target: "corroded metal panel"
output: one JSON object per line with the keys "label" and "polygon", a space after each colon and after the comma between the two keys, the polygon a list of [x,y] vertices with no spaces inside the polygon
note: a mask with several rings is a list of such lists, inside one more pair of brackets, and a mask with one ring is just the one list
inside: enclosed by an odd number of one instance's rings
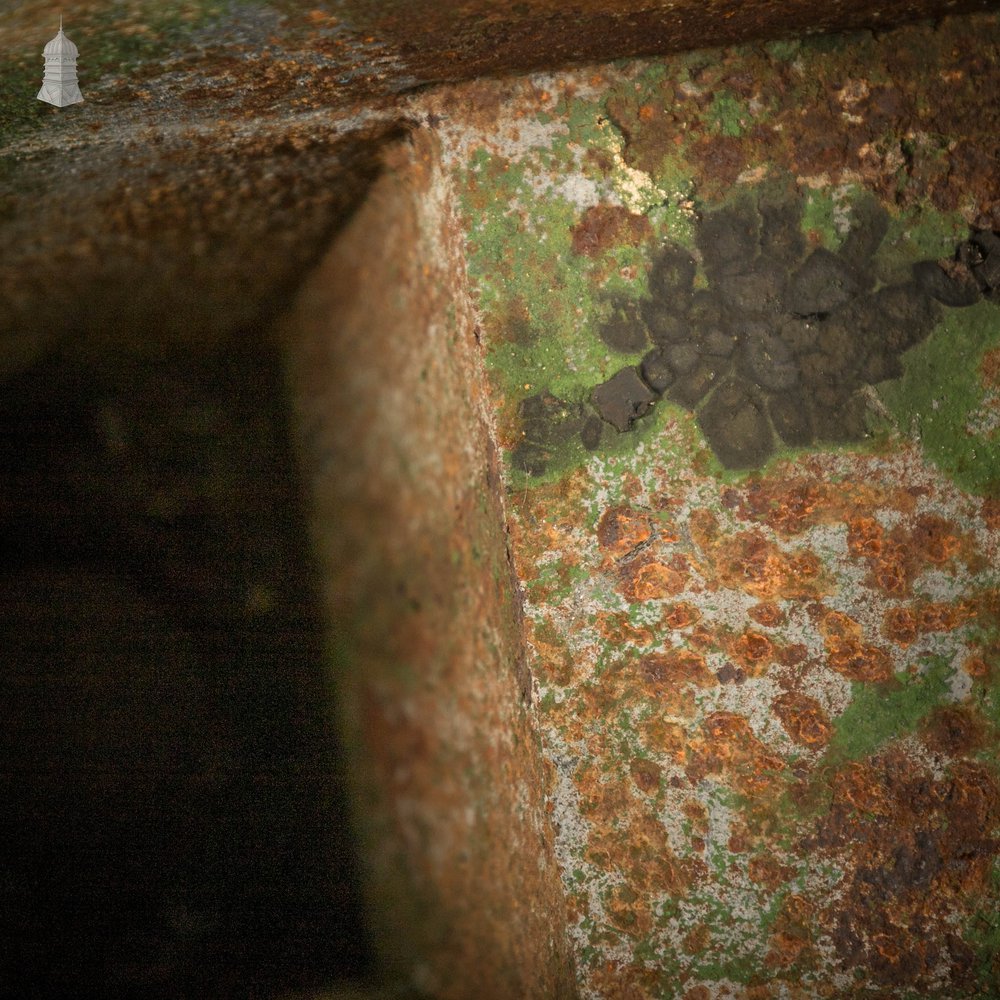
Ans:
{"label": "corroded metal panel", "polygon": [[[554,816],[584,995],[599,997],[976,997],[995,991],[1000,817],[997,696],[1000,448],[997,443],[1000,306],[989,271],[1000,213],[994,170],[999,130],[993,94],[998,21],[989,17],[873,35],[774,43],[509,83],[492,104],[482,83],[441,96],[437,110],[467,218],[469,259],[505,457],[515,556],[524,588],[531,657],[547,751],[559,775]],[[462,102],[490,108],[494,123],[461,117]]]}

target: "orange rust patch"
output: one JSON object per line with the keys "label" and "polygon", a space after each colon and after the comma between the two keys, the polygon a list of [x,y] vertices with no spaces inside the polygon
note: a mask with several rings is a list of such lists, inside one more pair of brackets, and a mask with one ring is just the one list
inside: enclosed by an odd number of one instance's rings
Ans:
{"label": "orange rust patch", "polygon": [[762,520],[781,534],[792,535],[800,533],[815,523],[822,510],[817,510],[818,505],[826,499],[826,489],[821,485],[807,480],[788,483],[779,483],[771,490],[766,511],[762,511]]}
{"label": "orange rust patch", "polygon": [[795,893],[785,896],[779,911],[778,922],[783,925],[804,926],[814,917],[815,906],[804,897]]}
{"label": "orange rust patch", "polygon": [[711,511],[704,509],[698,509],[691,513],[688,523],[688,527],[694,544],[706,555],[710,555],[720,535],[720,527],[716,517]]}
{"label": "orange rust patch", "polygon": [[878,815],[887,815],[890,809],[890,805],[875,768],[870,762],[852,762],[834,776],[832,784],[834,804],[844,802],[856,812]]}
{"label": "orange rust patch", "polygon": [[682,895],[694,879],[704,872],[704,863],[698,859],[678,859],[670,849],[665,829],[658,817],[633,801],[627,808],[623,805],[615,811],[604,809],[590,816],[592,827],[589,839],[588,860],[606,870],[618,870],[636,892],[666,892]]}
{"label": "orange rust patch", "polygon": [[828,642],[844,642],[850,640],[861,640],[862,632],[860,624],[842,612],[824,609],[824,613],[818,626],[820,632]]}
{"label": "orange rust patch", "polygon": [[887,537],[874,518],[858,517],[848,523],[848,546],[852,554],[865,560],[869,568],[868,584],[888,595],[899,598],[909,594],[912,581],[928,567],[945,565],[960,556],[970,565],[979,559],[974,540],[960,532],[952,522],[936,515],[927,514],[919,516],[909,530],[903,525],[897,525]]}
{"label": "orange rust patch", "polygon": [[775,628],[784,624],[786,620],[786,615],[776,603],[768,601],[755,605],[748,610],[748,616],[764,627]]}
{"label": "orange rust patch", "polygon": [[824,643],[827,655],[827,663],[830,668],[852,680],[873,682],[889,680],[893,674],[892,664],[888,653],[881,647],[863,642],[860,625],[844,613],[828,610],[819,622],[819,631],[824,637]]}
{"label": "orange rust patch", "polygon": [[696,687],[688,685],[676,685],[672,687],[661,687],[658,692],[658,707],[666,714],[675,718],[689,720],[695,717],[698,712],[696,697]]}
{"label": "orange rust patch", "polygon": [[611,612],[599,611],[596,615],[595,624],[601,636],[616,646],[621,646],[629,644],[640,647],[647,647],[653,644],[655,637],[649,628],[635,626],[631,623],[627,612]]}
{"label": "orange rust patch", "polygon": [[748,852],[750,848],[750,839],[743,830],[731,834],[727,843],[727,848],[731,854],[744,854]]}
{"label": "orange rust patch", "polygon": [[754,482],[734,497],[734,503],[742,518],[766,524],[785,536],[800,534],[817,524],[873,520],[857,512],[888,508],[905,513],[913,510],[914,498],[904,490],[887,490],[871,486],[865,482],[823,483],[811,478],[801,477],[792,479],[784,478]]}
{"label": "orange rust patch", "polygon": [[990,666],[984,658],[980,656],[969,656],[963,664],[963,668],[970,677],[980,679],[987,678],[991,675],[991,670]]}
{"label": "orange rust patch", "polygon": [[900,597],[907,595],[914,572],[914,568],[908,559],[906,549],[898,543],[885,545],[877,558],[873,558],[870,563],[871,569],[869,582],[889,596]]}
{"label": "orange rust patch", "polygon": [[707,827],[708,812],[704,805],[696,799],[686,799],[681,808],[684,815],[692,822],[693,828],[707,833],[708,825]]}
{"label": "orange rust patch", "polygon": [[917,521],[911,534],[912,545],[919,555],[934,565],[942,565],[954,557],[963,547],[963,540],[960,532],[951,522],[937,515],[922,515]]}
{"label": "orange rust patch", "polygon": [[648,906],[643,898],[639,896],[630,885],[617,887],[613,896],[606,904],[606,908],[614,924],[626,934],[646,936],[652,928],[652,916]]}
{"label": "orange rust patch", "polygon": [[627,507],[614,507],[606,510],[602,515],[597,526],[598,544],[607,555],[615,559],[625,555],[652,538],[652,530],[649,518],[646,514]]}
{"label": "orange rust patch", "polygon": [[587,209],[579,223],[571,229],[573,253],[592,258],[600,256],[610,248],[623,245],[637,246],[649,239],[653,232],[647,216],[630,213],[625,207],[599,204]]}
{"label": "orange rust patch", "polygon": [[885,613],[883,620],[883,634],[892,641],[904,648],[911,644],[921,634],[952,631],[969,621],[976,614],[975,603],[963,601],[958,603],[936,602],[929,602],[913,607],[898,607],[890,609]]}
{"label": "orange rust patch", "polygon": [[697,985],[687,990],[684,994],[683,1000],[712,1000],[712,995],[708,988],[702,985]]}
{"label": "orange rust patch", "polygon": [[701,619],[701,612],[693,605],[687,601],[665,606],[662,618],[662,624],[668,628],[678,630],[688,627]]}
{"label": "orange rust patch", "polygon": [[686,754],[685,750],[687,737],[685,728],[677,723],[667,721],[661,717],[654,717],[643,722],[640,727],[645,745],[654,751],[667,755],[676,763],[680,764],[685,760]]}
{"label": "orange rust patch", "polygon": [[642,676],[649,682],[655,685],[673,686],[685,683],[692,683],[702,687],[717,686],[717,680],[708,668],[703,656],[696,651],[679,648],[675,648],[663,653],[651,653],[642,657],[639,665]]}
{"label": "orange rust patch", "polygon": [[576,779],[580,794],[580,808],[583,815],[597,823],[604,821],[611,822],[616,818],[624,814],[633,805],[633,798],[627,786],[620,781],[602,781],[601,776],[593,765],[588,765],[579,772]]}
{"label": "orange rust patch", "polygon": [[747,744],[757,739],[752,732],[749,722],[744,716],[732,712],[718,711],[709,715],[705,720],[702,728],[709,739],[729,744],[735,741],[741,744]]}
{"label": "orange rust patch", "polygon": [[850,519],[847,523],[848,532],[847,539],[849,552],[855,557],[870,558],[877,558],[881,552],[884,535],[884,530],[882,526],[874,517],[858,517]]}
{"label": "orange rust patch", "polygon": [[712,650],[717,648],[721,645],[716,635],[711,629],[704,625],[699,624],[688,634],[688,643],[693,647],[702,650]]}
{"label": "orange rust patch", "polygon": [[729,646],[729,652],[732,657],[745,668],[749,676],[759,676],[774,658],[775,651],[772,642],[764,635],[758,632],[748,630],[736,638]]}
{"label": "orange rust patch", "polygon": [[785,930],[774,931],[771,936],[769,950],[764,960],[767,966],[780,968],[792,965],[799,957],[804,948],[809,944],[809,938],[802,932],[792,932]]}
{"label": "orange rust patch", "polygon": [[753,596],[764,599],[816,596],[819,590],[820,562],[813,552],[799,551],[788,554],[757,530],[735,534],[712,545],[710,554],[713,564],[709,567],[721,585],[739,589]]}
{"label": "orange rust patch", "polygon": [[779,648],[777,654],[777,660],[782,666],[789,667],[795,666],[805,661],[808,655],[808,650],[805,645],[796,643]]}
{"label": "orange rust patch", "polygon": [[930,602],[920,606],[918,610],[918,622],[921,632],[927,633],[952,631],[968,621],[972,616],[972,610],[969,605],[962,603],[954,604],[943,602]]}
{"label": "orange rust patch", "polygon": [[746,718],[733,712],[720,711],[709,714],[702,723],[700,736],[690,740],[686,772],[690,781],[699,781],[707,775],[725,776],[737,790],[749,795],[758,795],[773,789],[776,783],[775,779],[784,767],[783,758],[769,752],[753,733]]}
{"label": "orange rust patch", "polygon": [[589,975],[589,979],[600,996],[615,1000],[651,1000],[660,993],[659,985],[660,970],[640,963],[621,964],[607,959]]}
{"label": "orange rust patch", "polygon": [[783,727],[793,741],[802,746],[813,748],[827,744],[832,734],[832,728],[828,717],[816,700],[800,693],[788,692],[776,698],[772,705],[772,710],[779,719]]}
{"label": "orange rust patch", "polygon": [[537,655],[532,665],[543,672],[547,679],[560,686],[565,686],[571,682],[573,671],[573,659],[559,631],[548,622],[540,623],[528,618],[525,623],[529,644]]}
{"label": "orange rust patch", "polygon": [[1000,347],[990,349],[984,354],[980,364],[980,374],[983,387],[989,389],[1000,388]]}
{"label": "orange rust patch", "polygon": [[919,625],[917,614],[910,607],[895,607],[888,610],[883,617],[883,633],[887,639],[906,649],[918,637]]}
{"label": "orange rust patch", "polygon": [[621,590],[629,601],[645,601],[661,599],[677,595],[685,589],[687,576],[674,567],[655,560],[650,560],[630,564],[623,568]]}
{"label": "orange rust patch", "polygon": [[871,682],[879,682],[889,680],[893,675],[892,665],[888,653],[880,647],[851,640],[835,641],[827,644],[827,664],[835,671],[852,680]]}

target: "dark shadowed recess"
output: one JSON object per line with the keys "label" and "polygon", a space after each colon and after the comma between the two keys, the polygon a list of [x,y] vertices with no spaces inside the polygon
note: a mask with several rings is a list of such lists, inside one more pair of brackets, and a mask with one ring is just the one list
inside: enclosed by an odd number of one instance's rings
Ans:
{"label": "dark shadowed recess", "polygon": [[[243,253],[239,231],[208,260],[174,258],[184,234],[154,227],[140,250],[171,265],[142,277],[108,250],[96,277],[89,259],[38,285],[20,323],[0,322],[0,348],[30,327],[30,315],[45,315],[47,353],[23,370],[8,364],[0,393],[0,832],[5,851],[0,872],[0,996],[49,998],[270,998],[366,979],[372,966],[346,806],[344,764],[335,733],[316,576],[289,432],[283,358],[269,331],[314,263],[378,174],[382,135],[359,139],[342,157],[341,192],[289,250],[275,254],[274,232],[287,226],[250,202],[233,210],[260,234],[258,255]],[[221,259],[230,285],[231,309],[211,279]],[[94,243],[113,250],[114,234],[96,220]],[[261,267],[267,252],[284,260]]]}
{"label": "dark shadowed recess", "polygon": [[6,385],[0,397],[0,552],[0,605],[3,837],[8,853],[0,896],[7,996],[264,997],[361,976],[368,964],[337,749],[323,676],[323,642],[314,577],[289,442],[279,360],[253,330],[204,353],[51,357]]}

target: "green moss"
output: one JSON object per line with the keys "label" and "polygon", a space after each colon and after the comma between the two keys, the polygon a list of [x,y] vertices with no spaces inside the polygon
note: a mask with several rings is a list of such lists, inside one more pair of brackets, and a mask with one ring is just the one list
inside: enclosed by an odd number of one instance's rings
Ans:
{"label": "green moss", "polygon": [[886,283],[910,280],[910,266],[918,260],[951,257],[958,243],[966,237],[968,232],[967,224],[958,213],[943,213],[927,208],[915,207],[903,213],[891,216],[887,232],[877,256],[876,266],[879,277]]}
{"label": "green moss", "polygon": [[[749,956],[729,957],[715,956],[707,961],[701,961],[695,964],[693,971],[695,977],[702,981],[719,981],[726,980],[736,983],[749,983],[759,975],[762,964],[762,955],[755,953]],[[727,926],[726,914],[722,914],[723,919],[719,926]],[[760,934],[760,929],[756,928],[755,933]]]}
{"label": "green moss", "polygon": [[[630,246],[615,247],[594,259],[572,252],[572,228],[580,221],[579,209],[558,193],[538,198],[531,187],[529,163],[496,160],[478,150],[461,178],[465,213],[470,222],[469,271],[487,327],[487,363],[499,395],[508,402],[504,419],[513,420],[518,401],[544,390],[571,402],[586,403],[593,388],[623,367],[638,362],[645,351],[625,354],[610,351],[597,334],[610,295],[639,299],[645,291],[648,251]],[[628,435],[606,428],[600,448],[602,456],[630,451],[681,415],[677,407],[662,403]],[[577,438],[559,448],[542,477],[528,477],[511,469],[511,482],[515,489],[556,478],[587,460],[589,454]],[[676,232],[681,228],[671,212],[663,208],[651,218],[655,232]],[[579,102],[573,102],[576,134],[581,133]],[[595,133],[599,107],[587,106]],[[484,212],[476,207],[483,204],[494,206]]]}
{"label": "green moss", "polygon": [[981,905],[972,915],[967,924],[963,935],[964,939],[974,950],[976,957],[974,969],[978,985],[978,991],[969,995],[976,1000],[994,1000],[999,995],[998,988],[1000,945],[1000,914],[995,903],[1000,896],[1000,866],[995,862],[991,872],[988,898],[981,901]]}
{"label": "green moss", "polygon": [[24,58],[10,61],[5,67],[3,88],[0,92],[0,141],[8,141],[17,135],[43,122],[55,111],[50,106],[37,100],[36,95],[41,84],[43,64],[39,54],[31,60]]}
{"label": "green moss", "polygon": [[803,207],[802,228],[804,232],[817,234],[823,246],[834,251],[842,244],[842,234],[838,231],[835,221],[836,203],[832,190],[825,188],[823,189],[810,189],[804,194]]}
{"label": "green moss", "polygon": [[726,136],[736,138],[742,135],[747,114],[742,104],[730,94],[725,92],[720,92],[715,97],[707,112],[707,119],[710,126],[713,130]]}
{"label": "green moss", "polygon": [[[562,98],[555,115],[567,130],[555,134],[548,146],[530,149],[508,160],[477,151],[457,179],[469,228],[469,272],[485,322],[488,348],[487,363],[499,398],[506,402],[500,420],[513,425],[519,401],[544,390],[574,403],[587,403],[593,388],[625,366],[640,362],[644,350],[626,354],[610,351],[597,335],[611,296],[638,299],[645,295],[650,247],[618,245],[590,257],[572,252],[572,230],[580,221],[583,212],[558,190],[557,179],[569,173],[579,174],[609,194],[614,193],[634,211],[646,211],[655,238],[693,245],[693,228],[689,210],[684,204],[692,192],[690,172],[679,157],[667,156],[655,179],[627,168],[621,159],[622,136],[610,125],[606,109],[613,92],[602,101]],[[690,417],[669,403],[662,403],[628,435],[606,428],[598,452],[605,457],[631,451],[679,418],[690,425]],[[530,477],[511,469],[511,484],[515,490],[557,478],[586,461],[590,455],[576,437],[550,455],[544,476]],[[646,68],[635,83],[623,84],[630,102],[662,98],[669,71],[663,63]],[[580,149],[605,153],[605,157],[580,158]]]}
{"label": "green moss", "polygon": [[1000,450],[989,416],[990,405],[980,379],[979,366],[985,350],[1000,344],[1000,311],[996,306],[983,302],[973,307],[946,310],[944,319],[929,339],[904,355],[904,375],[900,380],[879,386],[880,395],[902,431],[917,438],[926,458],[965,490],[980,495],[995,494],[1000,485]]}
{"label": "green moss", "polygon": [[912,676],[904,672],[897,674],[893,683],[880,685],[856,682],[852,683],[852,699],[850,705],[834,722],[835,731],[828,748],[827,759],[835,761],[860,759],[876,751],[888,741],[914,730],[929,712],[943,701],[949,690],[948,680],[954,671],[946,657],[932,657],[925,671]]}
{"label": "green moss", "polygon": [[771,58],[787,62],[794,60],[799,53],[801,48],[801,41],[798,39],[789,39],[770,42],[765,44],[764,49]]}

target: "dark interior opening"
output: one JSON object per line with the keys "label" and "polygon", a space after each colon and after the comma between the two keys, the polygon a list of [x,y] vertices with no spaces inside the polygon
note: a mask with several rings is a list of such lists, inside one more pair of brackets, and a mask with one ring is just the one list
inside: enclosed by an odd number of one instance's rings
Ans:
{"label": "dark interior opening", "polygon": [[28,997],[268,997],[364,977],[370,969],[344,796],[342,763],[331,728],[317,590],[288,432],[280,359],[252,330],[214,349],[64,351],[11,380],[0,389],[0,785],[5,854],[0,894],[6,995]]}

